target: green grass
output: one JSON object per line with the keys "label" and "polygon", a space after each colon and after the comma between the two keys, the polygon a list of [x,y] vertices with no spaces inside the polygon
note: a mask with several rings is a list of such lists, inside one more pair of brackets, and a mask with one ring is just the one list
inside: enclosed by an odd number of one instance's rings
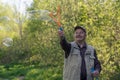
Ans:
{"label": "green grass", "polygon": [[0,68],[0,80],[4,79],[13,80],[18,80],[18,77],[23,76],[24,76],[24,80],[62,80],[62,72],[61,68],[60,68],[56,66],[57,67],[50,66],[46,65],[48,66],[43,65],[39,66],[35,65],[30,65],[26,66],[18,64],[19,65],[9,65],[6,67],[5,65],[1,65]]}

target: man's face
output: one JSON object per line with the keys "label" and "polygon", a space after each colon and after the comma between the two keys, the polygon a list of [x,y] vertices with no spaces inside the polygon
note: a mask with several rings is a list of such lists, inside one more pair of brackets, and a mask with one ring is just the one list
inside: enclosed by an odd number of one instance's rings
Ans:
{"label": "man's face", "polygon": [[74,33],[74,37],[76,42],[80,42],[84,41],[86,37],[86,33],[81,29],[77,29]]}

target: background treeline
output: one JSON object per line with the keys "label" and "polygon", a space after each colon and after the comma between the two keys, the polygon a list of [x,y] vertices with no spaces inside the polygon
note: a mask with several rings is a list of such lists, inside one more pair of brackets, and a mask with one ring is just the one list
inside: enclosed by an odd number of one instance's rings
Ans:
{"label": "background treeline", "polygon": [[[14,11],[5,5],[0,5],[0,17],[5,16],[9,17],[11,19],[9,20],[0,20],[0,42],[1,42],[0,47],[0,78],[7,78],[11,80],[18,80],[17,76],[18,77],[24,77],[25,80],[62,80],[62,74],[64,58],[64,53],[59,44],[59,38],[57,33],[58,29],[57,25],[52,21],[49,21],[41,20],[38,15],[31,16],[31,19],[26,19],[27,14],[24,16],[19,15],[19,12],[17,12],[14,7]],[[61,22],[65,32],[65,35],[68,41],[73,41],[73,30],[74,26],[79,25],[84,26],[87,30],[87,42],[95,47],[97,52],[98,57],[102,65],[102,71],[99,80],[120,80],[120,0],[34,0],[34,1],[31,6],[27,9],[28,11],[41,10],[47,10],[55,12],[59,4],[61,7]],[[5,47],[2,43],[2,39],[6,37],[10,37],[13,38],[13,45],[9,47]]]}

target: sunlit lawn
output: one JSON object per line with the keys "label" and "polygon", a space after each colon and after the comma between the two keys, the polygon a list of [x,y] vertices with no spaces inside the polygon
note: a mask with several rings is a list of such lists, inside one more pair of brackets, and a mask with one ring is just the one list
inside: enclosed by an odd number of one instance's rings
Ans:
{"label": "sunlit lawn", "polygon": [[20,80],[20,78],[23,80],[49,80],[47,79],[52,80],[62,80],[61,72],[60,69],[59,69],[56,67],[42,66],[28,65],[30,66],[18,65],[5,65],[7,66],[1,65],[0,68],[0,80]]}

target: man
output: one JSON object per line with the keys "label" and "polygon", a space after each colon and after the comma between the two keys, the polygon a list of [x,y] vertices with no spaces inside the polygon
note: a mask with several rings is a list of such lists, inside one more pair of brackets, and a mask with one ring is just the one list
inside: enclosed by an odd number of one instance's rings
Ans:
{"label": "man", "polygon": [[93,77],[98,77],[100,73],[101,69],[101,66],[96,54],[96,52],[94,48],[86,43],[85,38],[86,40],[86,30],[81,26],[76,26],[74,29],[74,41],[69,43],[66,41],[63,30],[59,30],[58,33],[60,38],[60,42],[61,46],[65,53],[64,67],[63,76],[63,80],[93,80]]}

